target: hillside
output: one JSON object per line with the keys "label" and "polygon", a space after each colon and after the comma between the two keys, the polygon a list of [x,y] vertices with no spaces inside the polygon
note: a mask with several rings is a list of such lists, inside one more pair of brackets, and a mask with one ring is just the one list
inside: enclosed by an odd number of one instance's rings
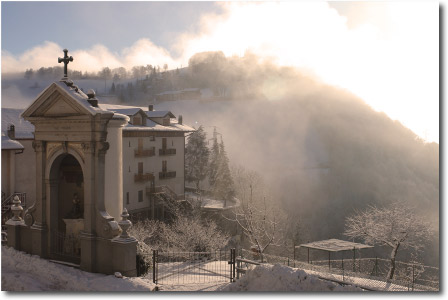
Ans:
{"label": "hillside", "polygon": [[[276,201],[289,215],[303,224],[301,235],[302,241],[332,238],[343,238],[344,218],[357,210],[372,204],[382,205],[398,200],[403,200],[413,206],[435,227],[438,236],[439,218],[439,145],[435,143],[425,143],[411,131],[382,113],[376,112],[361,100],[346,91],[325,85],[290,68],[283,68],[260,62],[252,57],[240,61],[227,59],[217,54],[210,58],[199,56],[191,61],[195,68],[181,72],[186,76],[183,87],[194,87],[215,90],[221,101],[204,101],[196,100],[161,102],[155,104],[155,110],[169,109],[176,115],[182,114],[185,123],[197,127],[202,124],[210,134],[215,125],[224,139],[231,163],[243,165],[260,173],[269,185]],[[2,79],[2,107],[19,106],[25,107],[47,85],[46,81],[9,78]],[[425,250],[423,257],[426,264],[438,265],[438,239],[437,235]],[[91,88],[108,90],[103,79],[81,80],[74,81],[85,90]],[[152,97],[142,92],[125,104],[147,105]],[[100,97],[101,102],[118,102],[118,97]],[[410,259],[404,251],[397,256],[399,260]],[[36,81],[39,88],[34,88]]]}

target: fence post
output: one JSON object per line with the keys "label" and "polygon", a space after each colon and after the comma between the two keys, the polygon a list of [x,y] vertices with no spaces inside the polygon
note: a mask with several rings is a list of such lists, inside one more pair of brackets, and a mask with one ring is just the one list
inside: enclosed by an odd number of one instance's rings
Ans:
{"label": "fence post", "polygon": [[342,271],[343,275],[342,273],[343,277],[343,281],[345,281],[345,277],[344,266],[344,260],[342,256]]}
{"label": "fence post", "polygon": [[289,260],[289,256],[288,258],[288,268],[290,264]]}
{"label": "fence post", "polygon": [[412,291],[414,291],[414,283],[415,279],[414,274],[415,264],[413,264],[412,267]]}
{"label": "fence post", "polygon": [[378,275],[378,258],[376,255],[375,264],[375,273],[377,277]]}
{"label": "fence post", "polygon": [[353,272],[356,272],[356,261],[355,250],[355,246],[353,249]]}
{"label": "fence post", "polygon": [[294,269],[296,267],[295,264],[296,259],[296,255],[295,248],[296,250],[295,245],[295,243],[293,244],[294,248],[293,255],[294,265]]}
{"label": "fence post", "polygon": [[157,264],[157,260],[158,250],[153,250],[153,283],[157,284],[157,270],[156,272]]}

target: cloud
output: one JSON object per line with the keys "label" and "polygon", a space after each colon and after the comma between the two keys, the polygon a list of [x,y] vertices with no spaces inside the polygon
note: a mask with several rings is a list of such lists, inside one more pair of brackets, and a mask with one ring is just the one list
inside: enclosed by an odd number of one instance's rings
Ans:
{"label": "cloud", "polygon": [[[69,55],[74,56],[74,61],[70,63],[70,67],[75,70],[92,72],[96,72],[105,67],[113,68],[124,67],[130,69],[134,66],[151,64],[163,66],[165,63],[173,67],[178,64],[171,56],[167,50],[162,47],[155,46],[149,39],[140,39],[128,48],[124,48],[120,53],[113,53],[108,48],[101,44],[97,44],[88,49],[81,49],[69,50]],[[33,48],[20,55],[15,56],[6,51],[2,51],[2,73],[22,72],[29,68],[37,69],[41,67],[50,67],[58,65],[57,58],[63,56],[62,47],[53,42],[46,42]]]}
{"label": "cloud", "polygon": [[[106,66],[130,68],[135,65],[145,65],[149,64],[162,66],[166,63],[171,68],[185,66],[193,54],[204,51],[223,51],[226,56],[243,55],[247,51],[282,65],[294,66],[330,84],[347,89],[359,96],[375,109],[386,112],[392,119],[398,119],[422,136],[429,132],[431,140],[438,140],[438,67],[438,3],[385,3],[380,8],[385,13],[374,17],[367,9],[358,10],[355,25],[347,21],[356,13],[352,10],[345,16],[325,2],[219,2],[222,7],[221,13],[204,14],[199,21],[199,33],[184,32],[177,37],[168,48],[181,55],[175,57],[166,49],[154,44],[150,39],[142,39],[118,53],[113,53],[100,43],[89,49],[74,49],[69,53],[74,56],[73,69],[85,71],[96,71]],[[22,72],[26,69],[57,65],[56,58],[62,55],[62,47],[52,42],[46,42],[18,56],[2,51],[2,72]]]}

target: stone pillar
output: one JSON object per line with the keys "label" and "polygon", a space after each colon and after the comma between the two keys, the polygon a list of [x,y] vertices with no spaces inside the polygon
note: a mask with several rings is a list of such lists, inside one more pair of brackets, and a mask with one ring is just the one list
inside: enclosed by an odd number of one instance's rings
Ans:
{"label": "stone pillar", "polygon": [[83,178],[84,176],[84,230],[80,232],[81,255],[80,266],[81,269],[86,271],[93,272],[95,271],[96,244],[95,239],[95,225],[96,221],[95,204],[95,171],[94,164],[95,142],[85,142],[81,144],[83,151],[85,160]]}
{"label": "stone pillar", "polygon": [[8,235],[8,246],[20,251],[21,249],[21,241],[20,234],[22,226],[26,226],[23,220],[20,216],[24,208],[21,206],[21,202],[18,196],[14,196],[13,204],[14,204],[11,208],[12,214],[13,212],[13,217],[6,222],[7,229]]}
{"label": "stone pillar", "polygon": [[133,225],[128,219],[129,215],[125,207],[122,214],[122,220],[118,223],[122,230],[121,235],[113,239],[112,240],[113,262],[113,272],[119,272],[125,276],[132,277],[137,276],[136,264],[137,246],[137,240],[133,237],[128,235],[127,230]]}
{"label": "stone pillar", "polygon": [[45,178],[46,156],[46,142],[44,141],[35,140],[33,143],[33,147],[36,153],[36,198],[35,203],[33,206],[34,213],[33,214],[34,221],[31,227],[32,233],[32,254],[38,255],[43,258],[48,257],[48,236],[46,220],[46,189]]}
{"label": "stone pillar", "polygon": [[120,220],[120,216],[123,208],[123,181],[122,158],[122,127],[126,124],[129,119],[127,116],[115,114],[108,124],[108,129],[107,140],[110,146],[105,158],[105,180],[106,184],[105,195],[105,201],[106,211],[116,220]]}

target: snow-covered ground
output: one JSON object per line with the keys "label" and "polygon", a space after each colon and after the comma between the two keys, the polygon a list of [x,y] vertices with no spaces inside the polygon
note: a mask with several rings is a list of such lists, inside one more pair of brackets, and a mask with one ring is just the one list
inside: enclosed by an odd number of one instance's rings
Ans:
{"label": "snow-covered ground", "polygon": [[155,286],[152,281],[140,278],[117,278],[112,275],[107,275],[91,273],[74,268],[50,262],[41,258],[20,252],[8,247],[2,246],[1,258],[1,291],[87,291],[91,292],[96,291],[151,291]]}
{"label": "snow-covered ground", "polygon": [[[205,262],[159,264],[159,281],[158,286],[161,291],[297,291],[362,291],[361,288],[385,291],[408,291],[407,287],[369,279],[344,276],[344,282],[348,284],[344,286],[331,281],[343,281],[342,275],[330,274],[278,265],[261,265],[249,270],[246,275],[233,283],[229,283],[229,266],[226,261],[203,261]],[[71,267],[55,263],[42,259],[37,256],[20,252],[8,247],[2,246],[1,273],[1,291],[152,291],[156,286],[152,281],[151,274],[138,278],[117,278],[112,275],[90,273]]]}
{"label": "snow-covered ground", "polygon": [[303,270],[295,269],[290,267],[279,265],[260,265],[247,272],[247,274],[235,282],[224,287],[220,290],[225,291],[239,292],[246,291],[267,291],[302,292],[317,291],[321,292],[340,291],[344,292],[355,291],[360,292],[363,290],[355,286],[342,286],[336,283],[320,279],[316,276],[308,273]]}

